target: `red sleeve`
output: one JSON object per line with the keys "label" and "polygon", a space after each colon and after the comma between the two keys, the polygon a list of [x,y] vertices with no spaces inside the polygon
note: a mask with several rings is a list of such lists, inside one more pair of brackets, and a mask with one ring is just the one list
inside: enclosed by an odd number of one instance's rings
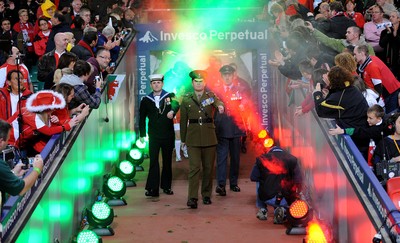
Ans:
{"label": "red sleeve", "polygon": [[309,92],[301,104],[302,110],[302,111],[304,114],[309,112],[309,111],[313,109],[315,104],[313,98],[312,93]]}
{"label": "red sleeve", "polygon": [[59,120],[59,123],[56,125],[63,125],[65,126],[70,120],[70,116],[69,112],[67,108],[63,108],[65,109],[61,109],[53,110],[55,111],[51,114],[57,116]]}
{"label": "red sleeve", "polygon": [[[52,136],[52,135],[60,133],[64,131],[64,130],[62,126],[55,126],[47,127],[49,126],[44,126],[41,128],[36,130],[45,135]],[[70,128],[69,124],[65,124],[64,127],[66,131],[67,131],[71,130],[71,126]]]}
{"label": "red sleeve", "polygon": [[363,29],[363,27],[365,23],[365,21],[363,15],[360,13],[355,13],[355,19],[354,19],[356,23],[356,25],[362,29]]}
{"label": "red sleeve", "polygon": [[19,22],[18,22],[14,24],[13,29],[15,31],[19,33],[21,31]]}

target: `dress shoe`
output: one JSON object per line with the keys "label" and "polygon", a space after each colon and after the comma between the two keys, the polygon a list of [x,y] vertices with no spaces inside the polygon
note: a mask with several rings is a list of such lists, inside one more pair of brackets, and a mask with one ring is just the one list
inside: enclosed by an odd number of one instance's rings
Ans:
{"label": "dress shoe", "polygon": [[230,188],[230,190],[236,192],[240,192],[240,187],[239,187],[236,185],[231,185]]}
{"label": "dress shoe", "polygon": [[197,203],[198,199],[196,198],[192,198],[187,201],[187,206],[193,209],[197,209]]}
{"label": "dress shoe", "polygon": [[203,200],[203,204],[208,205],[212,204],[212,202],[210,198],[211,197],[204,197]]}
{"label": "dress shoe", "polygon": [[225,186],[222,186],[220,185],[216,187],[216,193],[217,193],[221,196],[226,196],[226,193]]}
{"label": "dress shoe", "polygon": [[242,145],[241,150],[242,153],[246,154],[247,153],[247,149],[245,145]]}
{"label": "dress shoe", "polygon": [[170,189],[163,189],[163,192],[168,195],[172,195],[175,193]]}
{"label": "dress shoe", "polygon": [[159,197],[159,192],[156,192],[152,190],[149,190],[145,192],[145,196],[150,197]]}

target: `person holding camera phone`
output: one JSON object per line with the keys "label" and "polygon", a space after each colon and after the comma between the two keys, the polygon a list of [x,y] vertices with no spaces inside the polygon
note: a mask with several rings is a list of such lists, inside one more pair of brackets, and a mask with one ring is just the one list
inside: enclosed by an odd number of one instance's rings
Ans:
{"label": "person holding camera phone", "polygon": [[328,94],[328,90],[329,82],[327,78],[327,76],[328,70],[320,68],[313,71],[312,75],[312,79],[311,79],[313,84],[312,88],[305,98],[302,102],[300,106],[296,107],[295,116],[301,116],[307,113],[312,109],[314,108],[314,104],[313,100],[312,91],[313,90],[315,89],[315,85],[319,83],[324,97]]}
{"label": "person holding camera phone", "polygon": [[110,51],[103,47],[99,47],[95,55],[95,58],[91,57],[86,61],[92,66],[92,70],[93,70],[88,78],[84,83],[88,88],[89,93],[94,94],[96,91],[96,78],[98,75],[102,81],[104,76],[105,78],[109,73],[113,73],[115,68],[116,67],[112,68],[109,66],[111,60],[111,56]]}
{"label": "person holding camera phone", "polygon": [[[6,162],[0,159],[0,190],[2,193],[2,198],[4,198],[4,194],[7,193],[14,196],[19,195],[21,196],[32,187],[39,176],[43,168],[43,160],[40,154],[37,154],[34,158],[31,167],[33,167],[32,171],[22,179],[20,178],[26,173],[26,169],[21,168],[25,165],[21,163],[17,164],[12,170]],[[10,124],[5,121],[0,119],[0,151],[4,150],[8,144],[8,142],[12,128]]]}

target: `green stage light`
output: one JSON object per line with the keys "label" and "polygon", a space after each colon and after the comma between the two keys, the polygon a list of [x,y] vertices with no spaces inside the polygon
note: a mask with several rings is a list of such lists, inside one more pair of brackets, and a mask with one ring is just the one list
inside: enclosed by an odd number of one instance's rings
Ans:
{"label": "green stage light", "polygon": [[134,145],[134,146],[129,152],[126,158],[129,161],[133,163],[136,167],[136,171],[142,171],[144,170],[142,166],[141,165],[144,161],[144,155],[143,150],[140,149],[135,146],[137,145]]}
{"label": "green stage light", "polygon": [[116,197],[120,197],[124,195],[126,191],[126,188],[124,188],[124,184],[121,178],[120,178],[116,176],[113,176],[108,179],[106,184],[109,189],[109,191],[112,193],[109,195]]}
{"label": "green stage light", "polygon": [[144,156],[142,150],[138,148],[133,148],[129,151],[129,155],[131,158],[133,163],[137,165],[140,165],[144,160]]}
{"label": "green stage light", "polygon": [[121,175],[120,178],[123,179],[130,179],[134,178],[136,171],[134,166],[130,161],[124,160],[125,161],[121,161],[118,166],[118,171],[120,171],[119,175],[120,174]]}
{"label": "green stage light", "polygon": [[101,237],[98,236],[94,231],[90,230],[84,230],[80,232],[77,237],[76,243],[102,243],[102,241]]}
{"label": "green stage light", "polygon": [[92,205],[91,209],[86,209],[87,219],[88,222],[91,228],[97,235],[101,236],[105,236],[114,235],[114,231],[110,226],[110,225],[113,221],[114,216],[114,212],[112,208],[105,202],[101,201],[97,201]]}
{"label": "green stage light", "polygon": [[118,177],[122,179],[125,183],[127,187],[131,187],[136,186],[136,184],[133,180],[136,174],[136,170],[135,165],[131,162],[127,160],[125,160],[120,162],[114,167],[114,171],[113,174]]}
{"label": "green stage light", "polygon": [[106,202],[111,206],[118,206],[127,205],[126,201],[122,197],[126,192],[126,185],[124,181],[120,178],[117,176],[106,175],[105,178],[103,185],[103,192],[106,198]]}
{"label": "green stage light", "polygon": [[96,202],[92,207],[92,212],[95,217],[100,220],[104,220],[108,218],[109,217],[111,213],[111,209],[109,205],[103,202]]}
{"label": "green stage light", "polygon": [[138,139],[135,144],[136,144],[136,146],[140,149],[145,149],[146,145],[146,144],[145,140],[144,142],[142,142]]}

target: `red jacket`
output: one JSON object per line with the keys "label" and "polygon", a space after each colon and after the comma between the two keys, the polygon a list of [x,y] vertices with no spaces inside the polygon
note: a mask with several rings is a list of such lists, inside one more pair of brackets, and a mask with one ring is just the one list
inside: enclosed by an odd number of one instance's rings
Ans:
{"label": "red jacket", "polygon": [[[12,112],[11,99],[10,92],[7,88],[3,88],[1,89],[0,90],[0,119],[7,120],[13,115]],[[26,106],[26,102],[27,98],[33,93],[29,90],[25,89],[22,94],[21,101],[21,108],[25,107]],[[17,103],[17,112],[19,107]]]}
{"label": "red jacket", "polygon": [[[13,28],[16,32],[20,33],[20,32],[25,30],[27,33],[29,37],[31,43],[33,42],[35,35],[34,27],[31,23],[27,22],[26,24],[22,24],[21,22],[18,22],[14,24]],[[33,46],[28,46],[27,48],[29,52],[33,52],[34,51]]]}
{"label": "red jacket", "polygon": [[357,12],[354,12],[350,14],[346,12],[343,14],[348,17],[355,21],[356,25],[360,28],[363,29],[364,27],[365,21],[364,17],[361,13]]}
{"label": "red jacket", "polygon": [[63,132],[64,130],[68,131],[72,129],[71,128],[68,123],[62,126],[54,126],[46,124],[41,120],[38,114],[30,112],[24,107],[22,110],[22,130],[21,134],[19,133],[18,118],[18,113],[15,113],[8,121],[13,127],[12,131],[10,135],[9,144],[17,147],[23,149],[29,146],[39,153],[41,152],[47,143],[51,136]]}
{"label": "red jacket", "polygon": [[59,121],[57,124],[53,124],[56,125],[62,125],[67,124],[70,120],[70,113],[68,107],[67,107],[69,105],[66,105],[66,107],[64,109],[57,109],[52,112],[52,115],[54,115],[58,117]]}
{"label": "red jacket", "polygon": [[37,35],[35,37],[33,41],[34,49],[35,53],[39,58],[45,54],[46,46],[48,41],[49,35],[45,36],[42,31],[39,31]]}

